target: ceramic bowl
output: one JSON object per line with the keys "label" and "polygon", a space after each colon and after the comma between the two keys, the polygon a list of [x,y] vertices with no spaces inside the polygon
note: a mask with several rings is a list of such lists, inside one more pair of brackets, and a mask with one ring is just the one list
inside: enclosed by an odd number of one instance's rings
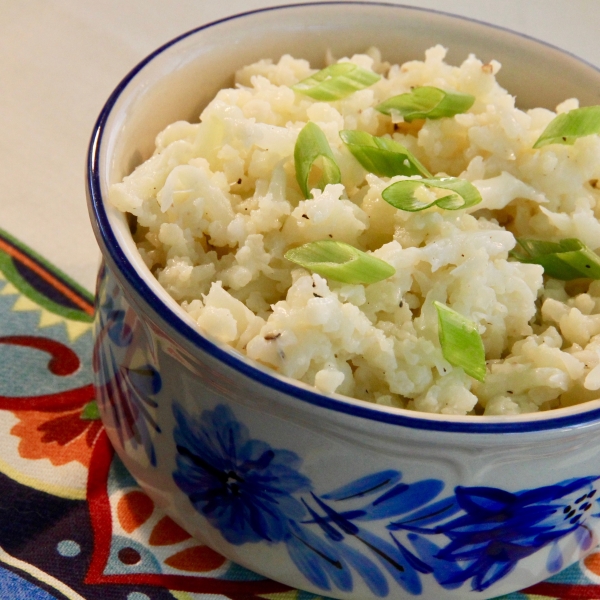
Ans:
{"label": "ceramic bowl", "polygon": [[594,401],[569,409],[512,418],[431,416],[320,393],[261,368],[229,348],[201,335],[190,319],[159,285],[139,257],[126,218],[106,203],[108,185],[120,179],[151,154],[155,135],[175,119],[194,119],[219,88],[231,84],[233,71],[256,60],[288,53],[321,65],[327,49],[342,57],[376,44],[387,60],[398,62],[422,57],[425,49],[439,42],[450,49],[448,61],[457,65],[472,51],[483,60],[497,59],[504,65],[498,80],[515,94],[520,107],[553,106],[566,97],[580,97],[582,105],[595,104],[600,75],[594,68],[555,48],[499,28],[435,12],[385,4],[339,2],[281,7],[234,16],[184,34],[151,54],[120,83],[99,117],[89,151],[88,190],[93,225],[106,262],[99,278],[94,357],[95,381],[102,418],[117,453],[146,492],[176,521],[208,545],[243,566],[295,587],[335,598],[490,598],[537,583],[584,556],[597,542],[600,529],[598,490],[600,486],[600,402]]}

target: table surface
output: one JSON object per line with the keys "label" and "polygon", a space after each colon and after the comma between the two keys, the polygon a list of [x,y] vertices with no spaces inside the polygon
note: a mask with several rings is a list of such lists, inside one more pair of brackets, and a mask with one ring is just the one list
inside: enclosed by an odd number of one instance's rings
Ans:
{"label": "table surface", "polygon": [[[80,0],[0,0],[0,299],[0,519],[0,598],[53,598],[188,599],[263,598],[295,600],[314,598],[260,582],[193,541],[149,504],[112,455],[93,409],[91,381],[91,334],[92,294],[100,257],[89,223],[85,200],[84,167],[89,135],[104,101],[123,76],[150,51],[180,33],[225,16],[288,1],[234,0],[219,3],[206,0],[105,0],[85,3]],[[596,0],[421,0],[395,3],[438,9],[499,25],[557,45],[600,67]],[[510,598],[600,598],[600,551],[597,557],[575,568],[554,583]],[[61,359],[50,368],[44,361],[37,363],[24,351],[41,350]],[[58,549],[54,562],[47,563],[40,540]],[[80,556],[83,562],[80,571],[58,562]],[[49,367],[53,375],[70,376],[68,386],[48,377]],[[142,565],[133,577],[123,565]],[[161,593],[156,584],[183,591]],[[52,371],[58,363],[66,369],[63,374]],[[202,568],[212,575],[202,581]],[[93,471],[96,483],[87,477]]]}

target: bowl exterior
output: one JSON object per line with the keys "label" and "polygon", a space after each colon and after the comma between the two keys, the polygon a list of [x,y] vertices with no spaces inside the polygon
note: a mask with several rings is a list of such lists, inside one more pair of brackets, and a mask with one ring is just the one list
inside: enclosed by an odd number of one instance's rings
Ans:
{"label": "bowl exterior", "polygon": [[471,435],[412,429],[363,419],[307,404],[245,377],[203,352],[190,354],[174,332],[129,293],[107,267],[99,277],[94,356],[95,380],[99,407],[110,438],[122,461],[153,500],[192,534],[235,562],[286,584],[336,598],[488,598],[526,587],[547,577],[584,556],[597,542],[600,531],[600,449],[596,443],[597,427],[549,433],[501,435]]}
{"label": "bowl exterior", "polygon": [[[198,334],[177,304],[165,294],[141,261],[125,218],[105,202],[109,184],[122,178],[152,152],[154,136],[174,119],[193,118],[220,87],[230,84],[232,72],[249,62],[290,52],[317,62],[329,47],[336,56],[350,55],[376,42],[388,60],[401,61],[420,56],[425,49],[439,42],[450,48],[449,62],[457,62],[473,51],[484,60],[501,59],[506,77],[500,82],[517,95],[520,106],[554,106],[566,96],[578,96],[584,104],[595,103],[600,73],[559,50],[500,29],[430,11],[379,3],[325,2],[283,7],[237,16],[196,30],[156,51],[130,73],[114,92],[100,116],[90,145],[88,184],[92,221],[106,264],[99,275],[94,357],[95,384],[101,414],[111,441],[126,466],[155,502],[192,534],[237,563],[288,585],[334,598],[490,598],[535,584],[575,561],[594,547],[600,534],[598,492],[600,485],[600,414],[584,409],[556,419],[540,419],[472,426],[458,420],[415,417],[352,400],[322,396],[273,376]],[[555,71],[561,71],[561,87],[553,85]]]}

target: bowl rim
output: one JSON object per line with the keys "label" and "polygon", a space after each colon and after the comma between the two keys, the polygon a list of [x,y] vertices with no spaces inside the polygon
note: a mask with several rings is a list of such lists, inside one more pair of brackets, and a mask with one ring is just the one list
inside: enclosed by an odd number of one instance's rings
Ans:
{"label": "bowl rim", "polygon": [[267,12],[323,6],[344,5],[408,10],[439,15],[451,19],[473,23],[531,41],[567,56],[599,72],[600,68],[573,54],[549,43],[511,29],[479,20],[434,9],[386,2],[362,0],[320,0],[322,1],[278,5],[237,13],[199,26],[177,36],[154,50],[132,68],[118,84],[105,103],[94,125],[88,149],[85,174],[89,214],[98,243],[108,254],[126,282],[160,318],[187,342],[212,356],[229,367],[260,384],[312,405],[371,421],[421,430],[466,434],[510,434],[579,429],[600,421],[600,407],[587,409],[588,404],[598,405],[599,401],[589,401],[573,407],[563,408],[541,413],[531,413],[509,416],[478,416],[440,415],[378,405],[337,394],[323,394],[291,379],[254,365],[253,361],[237,354],[233,348],[219,346],[173,312],[156,294],[127,258],[112,228],[104,203],[101,188],[100,159],[102,143],[108,120],[115,105],[133,78],[158,56],[181,41],[204,30],[235,20]]}

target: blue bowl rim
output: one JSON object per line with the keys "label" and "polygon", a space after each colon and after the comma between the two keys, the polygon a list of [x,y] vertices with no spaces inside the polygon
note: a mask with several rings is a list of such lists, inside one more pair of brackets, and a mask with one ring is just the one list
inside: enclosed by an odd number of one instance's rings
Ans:
{"label": "blue bowl rim", "polygon": [[428,418],[427,414],[397,409],[384,410],[371,408],[369,403],[348,403],[340,396],[328,396],[298,386],[276,375],[256,367],[210,341],[172,312],[155,294],[129,261],[121,248],[113,231],[103,204],[100,182],[100,150],[107,121],[113,108],[121,94],[135,76],[156,57],[180,41],[201,31],[230,21],[265,12],[318,6],[349,5],[377,6],[404,9],[440,15],[485,26],[533,41],[571,57],[597,71],[600,69],[575,55],[548,43],[510,29],[475,19],[432,9],[384,2],[371,2],[363,0],[325,0],[319,2],[286,4],[237,13],[200,26],[184,33],[163,44],[136,65],[120,82],[109,97],[101,111],[94,126],[88,149],[86,169],[86,184],[90,214],[99,245],[104,246],[125,280],[156,314],[185,339],[230,367],[261,384],[312,405],[369,420],[419,430],[472,434],[511,434],[573,429],[588,426],[600,420],[600,408],[578,413],[542,419],[527,420],[527,415],[508,417],[487,417],[479,416],[457,417],[449,414],[442,419]]}

